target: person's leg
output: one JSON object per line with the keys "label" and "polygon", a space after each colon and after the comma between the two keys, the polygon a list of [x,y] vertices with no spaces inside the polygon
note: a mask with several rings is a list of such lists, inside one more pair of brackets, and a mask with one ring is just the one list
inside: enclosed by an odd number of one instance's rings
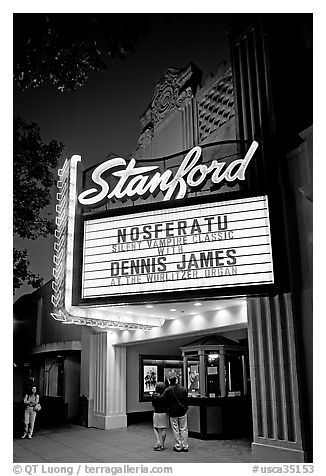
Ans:
{"label": "person's leg", "polygon": [[177,417],[170,417],[170,422],[174,438],[175,442],[174,448],[178,451],[181,451],[181,442],[179,430],[179,418]]}
{"label": "person's leg", "polygon": [[24,438],[26,437],[28,433],[29,417],[29,412],[30,411],[26,410],[24,412],[24,432],[22,438]]}
{"label": "person's leg", "polygon": [[30,414],[29,425],[28,438],[31,438],[33,434],[34,427],[36,415],[36,412],[32,410],[31,409]]}
{"label": "person's leg", "polygon": [[188,448],[188,432],[187,419],[187,415],[184,416],[179,418],[179,426],[180,432],[181,446],[183,450],[187,450]]}
{"label": "person's leg", "polygon": [[153,428],[155,437],[156,439],[156,445],[154,449],[155,449],[161,446],[161,441],[159,431],[159,429],[154,426]]}
{"label": "person's leg", "polygon": [[158,430],[160,443],[159,443],[161,448],[165,447],[164,446],[163,433],[165,430],[163,428],[159,428]]}
{"label": "person's leg", "polygon": [[165,449],[166,432],[166,428],[162,428],[162,448]]}

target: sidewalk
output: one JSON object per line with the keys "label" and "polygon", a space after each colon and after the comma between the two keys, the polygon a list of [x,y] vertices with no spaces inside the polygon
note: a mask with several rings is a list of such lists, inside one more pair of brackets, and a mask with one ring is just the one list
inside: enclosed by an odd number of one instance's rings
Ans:
{"label": "sidewalk", "polygon": [[64,426],[36,430],[32,439],[14,439],[13,448],[13,463],[138,463],[246,463],[251,462],[251,441],[247,439],[225,440],[204,440],[189,438],[189,453],[177,453],[173,451],[173,439],[171,429],[167,430],[166,451],[159,452],[153,451],[154,443],[154,437],[151,424],[145,423],[130,426],[122,429],[102,430],[69,424]]}

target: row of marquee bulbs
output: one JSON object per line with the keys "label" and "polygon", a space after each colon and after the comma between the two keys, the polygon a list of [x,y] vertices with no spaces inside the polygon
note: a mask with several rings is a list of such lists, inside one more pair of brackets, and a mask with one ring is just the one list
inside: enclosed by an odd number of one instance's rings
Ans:
{"label": "row of marquee bulbs", "polygon": [[[177,312],[177,309],[176,308],[173,308],[169,309],[169,312]],[[196,302],[192,304],[195,306],[199,306],[203,305],[199,302]],[[154,308],[154,306],[149,304],[144,306],[147,308]],[[218,307],[217,309],[219,309]]]}

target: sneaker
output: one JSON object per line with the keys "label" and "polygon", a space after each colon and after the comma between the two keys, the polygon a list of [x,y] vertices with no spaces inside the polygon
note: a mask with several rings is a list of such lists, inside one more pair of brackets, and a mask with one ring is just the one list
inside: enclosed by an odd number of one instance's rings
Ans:
{"label": "sneaker", "polygon": [[157,445],[154,447],[154,451],[162,451],[163,448],[159,445]]}
{"label": "sneaker", "polygon": [[177,452],[181,452],[182,450],[178,448],[175,447],[174,446],[173,451]]}
{"label": "sneaker", "polygon": [[164,450],[165,450],[165,446],[162,446],[161,449]]}
{"label": "sneaker", "polygon": [[24,433],[21,438],[23,439],[26,438],[27,434],[28,433]]}
{"label": "sneaker", "polygon": [[184,452],[188,452],[189,451],[188,448],[182,448],[183,453]]}
{"label": "sneaker", "polygon": [[27,438],[30,439],[33,437],[30,435],[28,435]]}

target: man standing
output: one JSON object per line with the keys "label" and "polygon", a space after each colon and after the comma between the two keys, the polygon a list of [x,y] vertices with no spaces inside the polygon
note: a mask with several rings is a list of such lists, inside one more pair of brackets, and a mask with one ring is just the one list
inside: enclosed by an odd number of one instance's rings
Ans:
{"label": "man standing", "polygon": [[174,437],[175,443],[173,450],[180,453],[181,451],[188,452],[188,437],[187,414],[188,407],[187,402],[187,393],[186,389],[177,383],[177,379],[175,375],[173,375],[169,378],[170,386],[165,391],[162,397],[164,400],[168,409],[170,418],[170,422]]}

